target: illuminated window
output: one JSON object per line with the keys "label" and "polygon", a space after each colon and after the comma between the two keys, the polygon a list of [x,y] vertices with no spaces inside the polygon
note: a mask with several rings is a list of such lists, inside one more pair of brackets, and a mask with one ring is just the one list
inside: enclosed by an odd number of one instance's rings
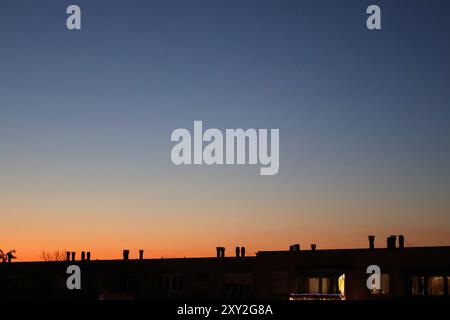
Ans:
{"label": "illuminated window", "polygon": [[[337,275],[327,276],[318,276],[315,275],[311,276],[300,276],[298,279],[298,286],[297,293],[302,294],[320,294],[318,295],[333,294],[337,295],[340,293],[339,288],[338,279]],[[343,286],[343,278],[341,282]]]}
{"label": "illuminated window", "polygon": [[374,295],[383,294],[389,294],[389,289],[390,285],[389,278],[389,274],[387,273],[382,273],[381,276],[381,288],[379,289],[372,289],[371,288],[370,293]]}
{"label": "illuminated window", "polygon": [[412,294],[415,295],[424,295],[425,293],[425,281],[423,276],[413,276],[412,279]]}
{"label": "illuminated window", "polygon": [[345,274],[342,274],[338,279],[338,287],[339,291],[342,296],[345,296]]}
{"label": "illuminated window", "polygon": [[325,278],[321,278],[321,293],[328,293],[329,291],[329,278],[323,277]]}
{"label": "illuminated window", "polygon": [[309,293],[320,293],[320,278],[316,277],[312,277],[308,279],[308,283]]}
{"label": "illuminated window", "polygon": [[450,295],[450,277],[447,277],[447,295]]}
{"label": "illuminated window", "polygon": [[429,295],[444,295],[444,277],[440,276],[433,276],[427,278],[427,290]]}
{"label": "illuminated window", "polygon": [[382,273],[381,278],[381,293],[384,294],[389,294],[390,288],[389,274],[387,273]]}

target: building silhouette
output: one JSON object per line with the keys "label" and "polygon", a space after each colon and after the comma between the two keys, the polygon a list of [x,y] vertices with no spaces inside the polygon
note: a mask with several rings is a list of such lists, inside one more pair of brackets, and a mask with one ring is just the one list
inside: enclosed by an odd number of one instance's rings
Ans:
{"label": "building silhouette", "polygon": [[[67,253],[67,261],[51,262],[24,262],[0,264],[0,298],[7,299],[35,298],[66,299],[273,299],[281,300],[326,299],[448,299],[450,295],[450,246],[436,247],[404,247],[404,237],[399,236],[398,247],[393,237],[388,237],[386,248],[375,248],[373,236],[369,236],[369,246],[365,249],[343,249],[321,250],[314,245],[309,250],[301,250],[297,243],[285,251],[260,251],[254,256],[245,256],[245,248],[236,246],[236,256],[226,257],[224,247],[217,247],[217,257],[202,258],[143,259],[144,251],[140,250],[138,259],[129,259],[129,250],[123,250],[123,260],[93,260],[89,259],[75,260],[75,253]],[[78,265],[82,271],[81,278],[82,290],[68,290],[66,284],[66,268],[72,264]],[[367,266],[376,265],[380,267],[380,289],[367,287]]]}

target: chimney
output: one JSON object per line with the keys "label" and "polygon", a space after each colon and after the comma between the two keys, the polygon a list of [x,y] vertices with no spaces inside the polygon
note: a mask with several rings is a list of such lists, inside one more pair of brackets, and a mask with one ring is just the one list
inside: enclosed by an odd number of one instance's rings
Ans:
{"label": "chimney", "polygon": [[311,244],[311,250],[314,251],[316,250],[316,244]]}
{"label": "chimney", "polygon": [[139,251],[139,259],[142,260],[143,260],[144,252],[143,248],[142,250],[141,248]]}
{"label": "chimney", "polygon": [[75,252],[71,252],[71,260],[74,261],[75,261],[76,252],[75,254]]}
{"label": "chimney", "polygon": [[396,247],[396,236],[394,235],[392,235],[387,238],[387,248],[390,249],[395,249]]}
{"label": "chimney", "polygon": [[91,255],[91,253],[89,252],[87,252],[87,261],[90,261]]}
{"label": "chimney", "polygon": [[397,236],[395,235],[391,235],[392,241],[391,239],[392,244],[390,245],[392,245],[392,249],[395,249],[396,248],[396,244]]}
{"label": "chimney", "polygon": [[128,260],[129,258],[129,250],[123,250],[123,260]]}
{"label": "chimney", "polygon": [[404,235],[400,235],[398,236],[399,244],[399,248],[402,249],[404,248]]}
{"label": "chimney", "polygon": [[296,251],[300,251],[300,245],[299,244],[295,244],[293,245],[294,251],[298,252]]}
{"label": "chimney", "polygon": [[241,257],[245,257],[245,247],[241,247]]}
{"label": "chimney", "polygon": [[81,260],[84,261],[85,259],[85,253],[83,250],[81,253]]}
{"label": "chimney", "polygon": [[236,253],[236,257],[240,257],[240,247],[236,247],[235,251]]}
{"label": "chimney", "polygon": [[70,261],[70,255],[71,253],[70,252],[66,252],[66,261]]}
{"label": "chimney", "polygon": [[292,245],[290,245],[290,247],[289,251],[292,252],[294,251],[294,246]]}
{"label": "chimney", "polygon": [[217,254],[217,258],[221,258],[225,257],[225,247],[216,247]]}
{"label": "chimney", "polygon": [[370,235],[368,236],[369,242],[369,249],[372,250],[374,249],[374,245],[375,237],[374,235]]}

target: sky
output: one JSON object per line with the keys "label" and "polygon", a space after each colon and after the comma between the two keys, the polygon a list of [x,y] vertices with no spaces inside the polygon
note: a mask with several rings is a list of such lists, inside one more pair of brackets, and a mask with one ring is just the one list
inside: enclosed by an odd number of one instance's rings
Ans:
{"label": "sky", "polygon": [[[450,245],[450,18],[450,2],[442,0],[376,1],[231,0],[155,1],[14,1],[0,0],[0,249],[16,249],[18,261],[39,260],[42,251],[91,251],[93,259],[121,258],[122,249],[131,249],[131,258],[137,257],[139,249],[144,249],[146,258],[215,256],[215,246],[226,246],[230,256],[235,246],[246,246],[248,255],[261,250],[283,250],[298,242],[304,248],[316,242],[318,249],[368,247],[367,235],[376,234],[376,246],[384,247],[388,234],[404,234],[408,246]],[[193,129],[193,120],[202,120],[204,128],[278,128],[280,132],[280,170],[276,176],[260,176],[258,166],[175,166],[170,159],[172,131],[177,128]],[[66,7],[75,3],[81,7],[82,30],[69,31],[66,27]],[[366,27],[366,7],[372,3],[381,7],[382,30],[369,31]]]}

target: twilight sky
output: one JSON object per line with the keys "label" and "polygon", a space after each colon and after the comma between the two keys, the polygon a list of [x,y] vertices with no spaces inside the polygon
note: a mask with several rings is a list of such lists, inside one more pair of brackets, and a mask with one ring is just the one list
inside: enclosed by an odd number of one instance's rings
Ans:
{"label": "twilight sky", "polygon": [[[388,234],[405,234],[407,245],[450,245],[450,2],[446,0],[372,1],[203,0],[181,1],[14,1],[0,0],[0,249],[16,249],[20,261],[39,259],[41,250],[90,250],[94,258],[120,258],[122,249],[132,249],[131,258],[136,257],[138,248],[145,249],[146,257],[214,256],[216,244],[226,246],[230,255],[234,246],[246,245],[249,255],[259,250],[285,249],[297,241],[304,247],[317,242],[318,248],[367,247],[367,234],[376,234],[376,246],[384,246]],[[204,128],[280,128],[280,172],[274,176],[259,176],[259,166],[174,166],[170,160],[171,132],[177,128],[193,129],[193,120],[202,120]],[[66,30],[66,6],[76,3],[82,8],[82,31]],[[382,9],[382,31],[369,31],[366,27],[366,7],[377,3]]]}

